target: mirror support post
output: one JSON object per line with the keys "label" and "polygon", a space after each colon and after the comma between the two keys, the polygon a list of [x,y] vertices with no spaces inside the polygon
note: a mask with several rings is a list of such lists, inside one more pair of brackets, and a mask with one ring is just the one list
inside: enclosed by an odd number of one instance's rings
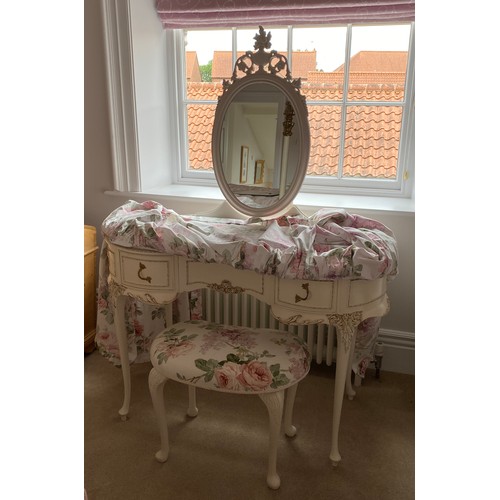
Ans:
{"label": "mirror support post", "polygon": [[288,162],[289,142],[293,127],[294,126],[293,117],[295,113],[291,104],[287,99],[284,113],[285,119],[283,123],[283,134],[284,136],[282,152],[282,159],[280,173],[280,183],[279,198],[282,198],[284,196],[286,188],[287,168]]}
{"label": "mirror support post", "polygon": [[285,195],[288,159],[289,142],[290,136],[285,135],[283,140],[282,153],[282,158],[280,170],[280,178],[279,197],[280,199]]}

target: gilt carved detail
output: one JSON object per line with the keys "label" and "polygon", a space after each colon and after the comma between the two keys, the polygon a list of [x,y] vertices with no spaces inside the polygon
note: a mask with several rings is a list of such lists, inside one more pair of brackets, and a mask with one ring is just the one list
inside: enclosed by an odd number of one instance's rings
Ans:
{"label": "gilt carved detail", "polygon": [[241,287],[237,286],[233,286],[231,282],[228,280],[222,280],[220,284],[215,283],[209,284],[208,283],[208,288],[212,289],[218,292],[231,293],[241,293],[245,291],[245,289]]}
{"label": "gilt carved detail", "polygon": [[161,302],[156,299],[155,296],[149,293],[139,294],[141,295],[131,293],[125,286],[119,284],[112,280],[110,280],[108,284],[111,297],[115,302],[118,296],[124,296],[133,298],[148,303],[155,305],[160,305],[165,303]]}
{"label": "gilt carved detail", "polygon": [[340,334],[341,341],[344,347],[346,353],[349,351],[354,334],[362,319],[362,311],[356,311],[356,312],[345,314],[328,314],[327,316],[330,323],[335,326]]}
{"label": "gilt carved detail", "polygon": [[[223,79],[222,84],[223,90],[223,94],[230,88],[233,83],[242,78],[237,76],[238,71],[245,73],[243,77],[255,74],[264,74],[277,75],[284,72],[283,78],[294,87],[296,91],[299,91],[301,84],[301,78],[294,79],[292,78],[287,58],[275,50],[266,50],[271,48],[271,33],[264,30],[262,26],[259,26],[259,32],[254,37],[255,42],[254,46],[255,52],[247,51],[235,61],[233,73],[230,80]],[[305,100],[305,96],[301,97]]]}
{"label": "gilt carved detail", "polygon": [[276,316],[274,317],[281,323],[294,325],[292,324],[301,325],[306,325],[321,324],[322,320],[321,319],[317,320],[303,319],[303,315],[301,314],[297,314],[285,318]]}

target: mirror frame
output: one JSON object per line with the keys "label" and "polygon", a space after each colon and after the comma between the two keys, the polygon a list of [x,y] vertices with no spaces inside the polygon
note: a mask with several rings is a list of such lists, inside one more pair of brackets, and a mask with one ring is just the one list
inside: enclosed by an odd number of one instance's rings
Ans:
{"label": "mirror frame", "polygon": [[[307,169],[310,151],[310,134],[308,118],[308,112],[305,98],[300,92],[300,79],[292,80],[288,67],[288,63],[285,57],[275,51],[265,52],[262,47],[269,48],[271,34],[266,34],[262,27],[259,27],[260,32],[255,38],[256,42],[255,47],[259,47],[259,40],[264,39],[266,43],[260,46],[258,52],[248,52],[236,61],[231,81],[223,80],[223,94],[219,97],[215,113],[212,135],[212,155],[215,176],[219,186],[225,197],[232,207],[243,214],[259,218],[276,216],[287,211],[293,204],[294,200],[302,185]],[[224,175],[221,159],[221,145],[223,124],[226,112],[239,93],[256,84],[268,84],[278,89],[291,104],[294,112],[293,132],[299,134],[299,140],[297,168],[289,188],[285,195],[272,205],[260,208],[249,206],[240,201],[232,191]],[[241,60],[253,58],[252,66],[242,65]],[[286,67],[286,77],[279,77],[276,73]],[[245,75],[240,78],[236,77],[237,69],[245,71]],[[278,60],[278,64],[272,65],[271,59]],[[256,60],[259,68],[254,70]],[[287,118],[283,115],[283,122]]]}

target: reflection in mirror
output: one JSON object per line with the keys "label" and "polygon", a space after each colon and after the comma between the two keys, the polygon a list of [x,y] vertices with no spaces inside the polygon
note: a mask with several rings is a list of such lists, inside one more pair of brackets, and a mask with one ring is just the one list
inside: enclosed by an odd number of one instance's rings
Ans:
{"label": "reflection in mirror", "polygon": [[256,85],[238,94],[229,106],[224,118],[221,162],[225,178],[236,195],[246,203],[252,203],[248,196],[261,196],[265,198],[256,201],[266,205],[276,200],[271,198],[282,197],[293,176],[297,166],[297,159],[287,167],[288,153],[291,131],[287,129],[288,135],[285,134],[285,127],[292,119],[281,120],[286,111],[293,116],[290,104],[282,93],[270,85]]}
{"label": "reflection in mirror", "polygon": [[269,88],[262,91],[253,88],[240,93],[230,105],[226,113],[222,133],[225,137],[222,141],[221,161],[224,176],[233,192],[243,204],[255,207],[268,207],[284,196],[290,187],[298,168],[298,139],[293,137],[293,121],[294,111],[291,104],[282,93],[268,84]]}
{"label": "reflection in mirror", "polygon": [[[257,52],[249,52],[237,59],[231,82],[223,81],[223,95],[219,97],[214,124],[212,149],[216,178],[227,200],[238,210],[249,215],[272,215],[291,205],[304,177],[309,153],[309,130],[305,100],[299,91],[300,80],[292,80],[286,58],[275,51],[267,52],[263,50],[270,47],[270,36],[260,26],[260,33],[255,36]],[[237,78],[243,72],[245,76]]]}

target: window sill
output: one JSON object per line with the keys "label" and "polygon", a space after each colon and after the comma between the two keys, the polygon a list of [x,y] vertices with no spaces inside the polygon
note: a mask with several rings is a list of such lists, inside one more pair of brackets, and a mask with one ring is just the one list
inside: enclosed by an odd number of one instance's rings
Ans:
{"label": "window sill", "polygon": [[[151,189],[146,192],[134,192],[106,191],[104,194],[139,201],[154,200],[180,213],[204,213],[215,209],[224,200],[224,196],[218,187],[180,184],[174,184],[163,188]],[[415,204],[414,199],[390,197],[362,196],[300,192],[297,196],[294,203],[300,210],[307,214],[313,213],[321,208],[328,207],[342,208],[350,212],[360,211],[377,212],[385,212],[405,214],[415,214]]]}

